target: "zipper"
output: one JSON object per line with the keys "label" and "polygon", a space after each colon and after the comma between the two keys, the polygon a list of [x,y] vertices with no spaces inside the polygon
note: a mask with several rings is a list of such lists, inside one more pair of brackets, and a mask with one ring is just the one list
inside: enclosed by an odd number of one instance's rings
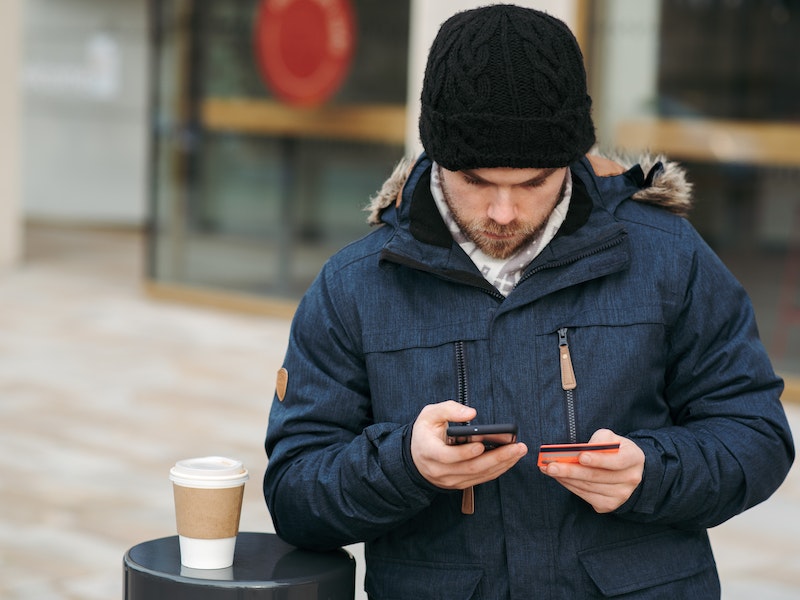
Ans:
{"label": "zipper", "polygon": [[581,260],[610,249],[622,243],[625,238],[625,235],[618,235],[610,240],[586,252],[581,253],[565,259],[553,262],[543,264],[524,274],[517,283],[515,287],[520,285],[524,281],[534,275],[544,270],[554,268],[558,268],[570,265]]}
{"label": "zipper", "polygon": [[[435,275],[444,280],[457,283],[471,285],[499,300],[503,301],[507,298],[484,279],[470,282],[460,278],[451,276],[438,270],[431,268],[425,264],[395,253],[384,250],[381,254],[381,259],[389,261]],[[528,278],[542,271],[553,268],[558,268],[570,265],[581,260],[610,249],[623,242],[625,236],[620,235],[586,252],[580,253],[566,259],[543,264],[524,274],[516,284],[515,288]]]}
{"label": "zipper", "polygon": [[[464,346],[464,341],[457,341],[455,344],[455,349],[457,373],[457,401],[464,406],[469,406],[469,398],[466,373],[466,368]],[[469,421],[462,424],[468,425]]]}
{"label": "zipper", "polygon": [[426,264],[401,254],[386,250],[381,250],[380,260],[385,260],[400,265],[415,269],[435,276],[445,281],[474,287],[502,301],[505,297],[481,276],[475,276],[469,275],[461,277],[455,275],[439,269],[435,269]]}
{"label": "zipper", "polygon": [[568,328],[564,327],[558,330],[559,342],[559,358],[561,378],[561,384],[564,391],[565,402],[567,414],[569,443],[577,443],[577,431],[575,401],[575,391],[577,384],[572,363],[567,336]]}
{"label": "zipper", "polygon": [[[463,341],[455,341],[455,350],[457,374],[457,401],[464,406],[469,406],[469,394],[467,380],[465,354]],[[462,494],[461,513],[467,515],[474,514],[475,507],[474,494],[474,487],[471,486],[462,490]],[[468,425],[468,421],[461,424]]]}
{"label": "zipper", "polygon": [[[380,260],[385,260],[435,275],[444,280],[462,284],[471,285],[487,293],[502,302],[506,297],[498,291],[483,278],[473,280],[462,277],[454,276],[404,255],[383,248],[380,255]],[[515,286],[515,288],[521,283],[530,277],[544,270],[567,266],[579,261],[610,249],[622,243],[627,236],[623,234],[616,234],[614,237],[589,250],[561,260],[540,265],[522,276]]]}

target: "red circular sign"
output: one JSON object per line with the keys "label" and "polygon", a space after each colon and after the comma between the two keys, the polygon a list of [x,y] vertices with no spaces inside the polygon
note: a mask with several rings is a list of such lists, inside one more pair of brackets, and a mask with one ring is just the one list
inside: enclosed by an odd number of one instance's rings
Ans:
{"label": "red circular sign", "polygon": [[341,85],[349,70],[355,44],[355,19],[349,0],[262,0],[258,11],[255,28],[255,52],[261,74],[269,87],[279,98],[288,103],[301,106],[314,106],[325,102]]}

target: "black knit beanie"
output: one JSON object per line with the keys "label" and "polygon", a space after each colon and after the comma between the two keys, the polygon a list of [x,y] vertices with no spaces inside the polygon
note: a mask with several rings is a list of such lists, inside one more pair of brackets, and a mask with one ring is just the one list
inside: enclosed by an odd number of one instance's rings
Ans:
{"label": "black knit beanie", "polygon": [[421,96],[420,135],[423,146],[430,157],[448,170],[500,167],[530,168],[563,167],[586,153],[596,141],[582,55],[575,37],[563,22],[543,12],[512,5],[492,5],[458,13],[442,24],[429,53]]}

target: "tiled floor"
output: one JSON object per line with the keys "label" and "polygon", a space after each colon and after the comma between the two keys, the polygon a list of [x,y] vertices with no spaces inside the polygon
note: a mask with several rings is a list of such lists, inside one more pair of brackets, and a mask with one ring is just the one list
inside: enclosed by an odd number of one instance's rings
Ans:
{"label": "tiled floor", "polygon": [[[29,231],[26,263],[18,270],[0,277],[0,599],[109,599],[122,597],[122,556],[133,544],[174,533],[171,491],[166,472],[176,459],[201,454],[224,454],[242,459],[250,470],[241,526],[246,531],[271,531],[271,524],[259,490],[265,459],[261,445],[275,377],[285,346],[288,324],[285,320],[225,313],[150,301],[141,291],[141,244],[137,235],[41,229]],[[800,597],[800,472],[797,466],[772,500],[712,531],[726,598],[790,599]],[[800,404],[787,407],[796,431],[800,431]],[[361,579],[363,565],[359,547],[355,549]]]}

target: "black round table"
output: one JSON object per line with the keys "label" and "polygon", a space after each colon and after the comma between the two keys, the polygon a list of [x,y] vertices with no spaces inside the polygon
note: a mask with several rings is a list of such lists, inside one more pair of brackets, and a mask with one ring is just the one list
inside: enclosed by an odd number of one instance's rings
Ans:
{"label": "black round table", "polygon": [[123,561],[124,577],[124,599],[129,600],[267,600],[353,600],[355,593],[355,561],[352,555],[343,549],[321,553],[301,550],[283,542],[275,534],[240,532],[237,538],[233,566],[227,569],[207,570],[189,569],[181,565],[178,535],[144,542],[133,547],[126,553]]}

